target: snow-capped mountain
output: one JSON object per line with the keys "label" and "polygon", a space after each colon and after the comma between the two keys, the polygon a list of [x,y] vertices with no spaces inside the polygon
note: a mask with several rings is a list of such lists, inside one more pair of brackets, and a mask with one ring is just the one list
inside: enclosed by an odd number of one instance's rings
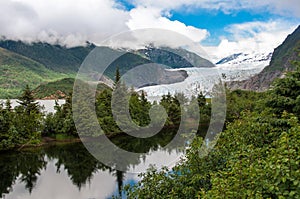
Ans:
{"label": "snow-capped mountain", "polygon": [[216,63],[217,65],[220,64],[228,63],[229,62],[236,59],[238,56],[242,55],[242,53],[236,53],[238,54],[233,54],[224,58],[223,58]]}
{"label": "snow-capped mountain", "polygon": [[267,53],[237,53],[229,56],[222,59],[216,63],[217,67],[221,67],[222,68],[224,67],[229,68],[227,67],[236,68],[246,68],[250,69],[250,68],[254,69],[254,68],[263,70],[262,69],[269,64],[270,61],[273,53],[269,52]]}

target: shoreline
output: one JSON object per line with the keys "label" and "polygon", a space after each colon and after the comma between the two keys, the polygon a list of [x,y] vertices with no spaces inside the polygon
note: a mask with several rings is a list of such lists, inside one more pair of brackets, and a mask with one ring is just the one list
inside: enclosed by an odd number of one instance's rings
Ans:
{"label": "shoreline", "polygon": [[[58,144],[65,144],[82,143],[88,141],[90,141],[99,137],[106,136],[108,139],[112,139],[128,135],[127,133],[123,132],[112,132],[108,134],[103,134],[98,136],[98,137],[93,137],[91,140],[91,137],[71,137],[60,139],[58,139],[54,137],[48,136],[42,137],[41,136],[40,143],[36,144],[25,143],[25,144],[14,147],[9,149],[1,150],[0,151],[0,156],[1,154],[1,153],[10,152],[14,152],[26,150],[31,149],[36,149],[44,147],[54,146]],[[177,128],[174,126],[170,126],[162,129],[163,130],[173,130]],[[202,125],[205,126],[207,125]]]}

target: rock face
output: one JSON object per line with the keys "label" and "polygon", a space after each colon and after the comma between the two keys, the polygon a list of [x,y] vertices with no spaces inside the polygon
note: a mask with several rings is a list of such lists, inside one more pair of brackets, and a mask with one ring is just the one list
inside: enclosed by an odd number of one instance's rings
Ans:
{"label": "rock face", "polygon": [[126,84],[130,87],[132,86],[136,88],[140,88],[148,86],[166,84],[171,84],[184,81],[188,76],[187,72],[184,70],[170,70],[166,69],[163,65],[155,64],[156,63],[152,63],[145,65],[142,67],[138,67],[133,70],[132,70],[125,74],[122,78]]}
{"label": "rock face", "polygon": [[229,82],[228,87],[233,90],[236,89],[252,90],[259,91],[263,91],[267,90],[275,79],[284,77],[284,74],[288,71],[294,70],[294,67],[291,61],[300,60],[300,25],[296,30],[286,38],[284,42],[274,50],[271,60],[269,65],[262,70],[259,74],[253,76],[247,80],[235,82]]}
{"label": "rock face", "polygon": [[197,67],[214,67],[215,65],[206,59],[205,59],[194,53],[186,50],[182,48],[178,48],[160,47],[147,46],[143,49],[137,50],[137,53],[141,55],[155,63],[162,64],[170,67],[171,68],[178,68]]}
{"label": "rock face", "polygon": [[262,72],[256,75],[255,75],[249,79],[242,81],[232,82],[228,82],[228,84],[227,84],[231,90],[241,89],[244,90],[264,91],[269,88],[271,83],[277,78],[278,78],[282,75],[281,71],[270,71],[272,72],[264,73]]}

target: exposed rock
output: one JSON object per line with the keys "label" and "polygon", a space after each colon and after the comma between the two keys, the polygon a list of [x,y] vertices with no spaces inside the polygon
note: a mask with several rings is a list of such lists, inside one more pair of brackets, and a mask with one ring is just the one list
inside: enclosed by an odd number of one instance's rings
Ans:
{"label": "exposed rock", "polygon": [[138,67],[131,71],[125,74],[122,78],[126,85],[135,87],[136,88],[140,88],[151,85],[170,84],[171,84],[184,81],[188,76],[187,72],[184,70],[169,70],[164,67],[161,65],[153,63],[146,65],[142,67]]}

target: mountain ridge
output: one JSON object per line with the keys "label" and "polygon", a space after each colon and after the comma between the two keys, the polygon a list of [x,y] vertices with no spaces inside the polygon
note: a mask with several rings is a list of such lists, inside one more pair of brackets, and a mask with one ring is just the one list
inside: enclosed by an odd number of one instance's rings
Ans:
{"label": "mountain ridge", "polygon": [[287,71],[291,71],[295,69],[291,61],[300,61],[300,25],[294,30],[294,32],[288,35],[281,45],[274,49],[269,65],[264,68],[261,72],[255,75],[244,81],[228,82],[228,87],[233,90],[236,89],[263,91],[269,89],[272,83],[276,78],[280,78],[284,76]]}
{"label": "mountain ridge", "polygon": [[[80,46],[69,48],[57,44],[53,45],[48,43],[40,42],[27,43],[20,41],[8,40],[2,39],[0,42],[0,48],[5,50],[7,52],[11,52],[9,60],[14,63],[20,63],[17,68],[10,65],[8,66],[0,62],[0,70],[11,70],[10,74],[15,74],[12,76],[2,76],[2,82],[6,82],[6,86],[0,85],[0,97],[16,97],[27,83],[34,88],[43,83],[54,81],[61,79],[75,76],[85,58],[97,45],[87,42],[87,46]],[[208,61],[187,50],[160,48],[156,47],[151,49],[153,56],[146,57],[146,52],[141,49],[137,51],[130,51],[127,49],[123,49],[123,55],[113,62],[105,71],[104,75],[109,77],[110,79],[114,79],[116,69],[119,68],[121,76],[122,75],[136,66],[156,62],[163,64],[170,68],[189,67],[193,65],[186,59],[190,58],[191,62],[198,65],[202,62],[206,66],[213,67],[214,65]],[[173,72],[169,72],[166,78],[170,78],[170,82],[181,81],[186,78],[186,73]],[[108,47],[102,47],[104,48],[108,48],[113,52],[117,52],[121,50]],[[20,56],[21,57],[31,61],[29,62],[19,61]],[[15,89],[10,94],[6,87],[13,88]],[[177,81],[174,77],[172,80],[172,76],[179,77]],[[26,70],[25,75],[19,72],[23,71]],[[180,57],[179,53],[183,54],[183,57]],[[48,71],[46,75],[44,75],[44,71]],[[15,81],[10,85],[11,80]],[[144,57],[140,55],[144,53]],[[149,50],[147,52],[151,54]]]}

